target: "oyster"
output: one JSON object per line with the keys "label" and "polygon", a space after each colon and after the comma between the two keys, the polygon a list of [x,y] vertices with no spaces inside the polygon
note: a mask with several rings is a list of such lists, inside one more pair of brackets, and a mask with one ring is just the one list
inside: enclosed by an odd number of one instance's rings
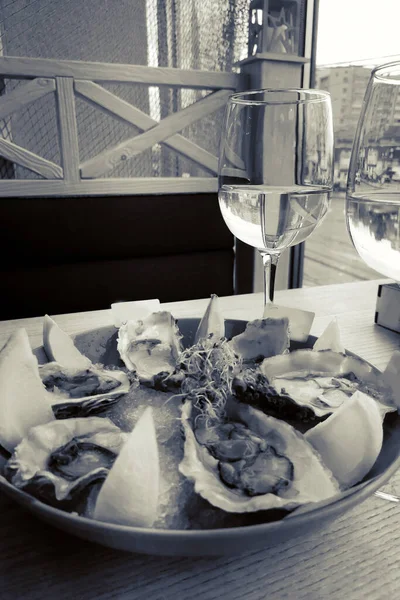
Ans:
{"label": "oyster", "polygon": [[[259,370],[253,369],[246,369],[233,379],[232,390],[236,398],[241,402],[252,406],[261,410],[271,416],[289,421],[309,423],[320,419],[316,415],[313,407],[309,406],[309,403],[299,403],[294,400],[285,389],[278,389],[272,385],[266,377]],[[304,389],[298,393],[306,396],[308,391],[306,384]],[[298,380],[293,380],[295,385]]]}
{"label": "oyster", "polygon": [[128,321],[120,327],[118,337],[118,350],[122,360],[130,371],[136,371],[140,381],[152,385],[154,377],[161,373],[171,374],[175,369],[181,349],[181,335],[172,314],[164,310],[152,314],[142,320],[136,321]]}
{"label": "oyster", "polygon": [[360,390],[371,396],[376,400],[383,415],[396,409],[391,388],[386,382],[379,371],[360,358],[328,350],[318,351],[306,349],[279,356],[270,357],[264,360],[258,371],[248,370],[233,382],[233,391],[240,400],[257,406],[267,413],[283,418],[307,421],[322,420],[339,408],[355,391]]}
{"label": "oyster", "polygon": [[115,369],[107,369],[100,365],[94,365],[90,359],[80,352],[69,335],[62,330],[49,316],[45,315],[43,323],[43,344],[45,352],[51,362],[39,366],[39,373],[47,390],[52,393],[52,406],[55,416],[59,419],[97,414],[118,400],[121,396],[129,391],[134,381],[134,377],[128,377],[123,371]]}
{"label": "oyster", "polygon": [[280,319],[272,318],[266,318],[252,321],[248,323],[244,332],[233,337],[229,343],[235,353],[245,361],[256,361],[265,358],[281,354],[288,351],[290,342],[289,333],[289,319],[285,317]]}
{"label": "oyster", "polygon": [[56,505],[60,502],[70,501],[88,487],[105,479],[116,457],[119,453],[129,434],[124,433],[107,418],[90,417],[55,421],[31,428],[28,434],[17,447],[5,467],[5,476],[14,486],[27,492],[45,502]]}
{"label": "oyster", "polygon": [[121,396],[129,391],[133,382],[129,378],[123,371],[105,369],[98,366],[92,365],[85,369],[73,368],[66,368],[56,362],[51,362],[39,366],[39,373],[47,391],[52,393],[53,399],[52,406],[55,416],[59,419],[96,414],[103,411],[118,400]]}
{"label": "oyster", "polygon": [[330,471],[324,466],[316,452],[300,433],[285,422],[267,416],[252,407],[231,401],[227,404],[224,418],[212,420],[206,418],[187,400],[182,409],[182,421],[185,435],[184,458],[178,467],[181,473],[194,482],[195,491],[213,505],[228,512],[250,512],[275,508],[293,509],[303,503],[318,501],[328,498],[338,492],[338,485]]}

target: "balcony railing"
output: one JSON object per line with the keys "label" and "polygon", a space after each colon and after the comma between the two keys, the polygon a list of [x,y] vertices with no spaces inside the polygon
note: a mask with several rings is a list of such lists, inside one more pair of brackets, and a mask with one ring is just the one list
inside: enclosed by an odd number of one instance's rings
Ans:
{"label": "balcony railing", "polygon": [[[117,64],[10,57],[2,57],[0,61],[0,77],[8,79],[28,80],[0,97],[0,119],[7,119],[17,111],[47,95],[54,95],[56,101],[60,164],[44,158],[35,152],[15,143],[12,136],[0,138],[0,155],[9,161],[39,175],[42,179],[0,179],[0,196],[31,196],[116,194],[123,193],[168,193],[209,192],[217,190],[217,156],[180,134],[182,130],[224,106],[229,96],[238,87],[239,77],[236,73],[199,71]],[[208,94],[192,104],[157,121],[140,109],[106,89],[103,84],[144,84],[150,86],[168,86],[172,88],[188,88],[200,90],[211,90]],[[95,109],[137,128],[141,132],[106,149],[84,161],[80,160],[78,122],[76,112],[76,97],[89,103]],[[210,175],[203,177],[107,177],[114,169],[158,144],[163,144],[204,169]]]}

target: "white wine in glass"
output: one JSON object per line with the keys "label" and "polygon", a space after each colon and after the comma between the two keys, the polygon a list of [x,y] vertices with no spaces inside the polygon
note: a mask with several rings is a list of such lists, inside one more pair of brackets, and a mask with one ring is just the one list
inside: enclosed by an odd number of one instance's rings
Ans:
{"label": "white wine in glass", "polygon": [[372,71],[365,95],[353,146],[348,177],[346,197],[346,216],[348,230],[353,243],[359,255],[369,267],[388,277],[400,282],[400,62],[379,66]]}
{"label": "white wine in glass", "polygon": [[280,254],[286,248],[304,241],[322,220],[328,210],[333,180],[333,130],[330,97],[328,93],[317,90],[257,90],[235,94],[228,101],[221,143],[219,166],[219,202],[222,215],[228,227],[236,238],[258,249],[262,257],[264,268],[264,301],[266,306],[273,301],[275,273]]}

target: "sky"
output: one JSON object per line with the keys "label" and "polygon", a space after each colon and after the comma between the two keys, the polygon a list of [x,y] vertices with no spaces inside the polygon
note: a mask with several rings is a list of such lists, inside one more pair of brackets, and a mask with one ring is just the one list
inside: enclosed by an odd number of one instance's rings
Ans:
{"label": "sky", "polygon": [[[396,54],[400,60],[400,0],[319,0],[319,9],[316,62],[318,66],[336,63],[358,61],[373,58],[388,57]],[[382,61],[387,63],[392,59]],[[379,60],[374,62],[379,65]]]}

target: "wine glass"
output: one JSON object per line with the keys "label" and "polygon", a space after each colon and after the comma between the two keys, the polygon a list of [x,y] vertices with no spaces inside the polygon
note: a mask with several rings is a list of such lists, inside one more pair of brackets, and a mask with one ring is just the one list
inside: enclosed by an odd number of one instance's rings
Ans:
{"label": "wine glass", "polygon": [[382,274],[400,282],[400,98],[400,62],[379,66],[372,71],[366,91],[353,145],[348,176],[346,199],[346,218],[348,230],[353,243],[359,255],[368,266]]}
{"label": "wine glass", "polygon": [[226,110],[219,159],[219,203],[222,215],[230,231],[240,240],[259,250],[264,268],[264,305],[265,311],[273,304],[275,275],[280,253],[288,247],[304,241],[321,221],[328,211],[333,179],[333,129],[330,97],[327,92],[309,89],[266,89],[237,93],[230,97]]}

